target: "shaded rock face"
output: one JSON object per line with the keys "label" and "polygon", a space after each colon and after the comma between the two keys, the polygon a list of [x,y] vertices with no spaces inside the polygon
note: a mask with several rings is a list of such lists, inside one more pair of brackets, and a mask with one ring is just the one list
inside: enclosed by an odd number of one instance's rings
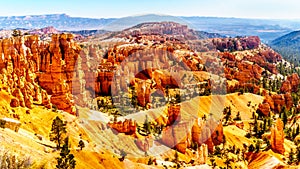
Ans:
{"label": "shaded rock face", "polygon": [[282,94],[272,95],[272,98],[274,102],[274,110],[276,113],[280,113],[280,110],[281,112],[283,106],[285,106],[289,111],[293,104],[292,98],[290,93],[285,93],[287,94]]}
{"label": "shaded rock face", "polygon": [[253,65],[246,62],[238,62],[237,64],[238,72],[234,73],[233,78],[237,80],[241,83],[249,82],[250,79],[260,79],[263,71],[263,69],[259,66],[255,64]]}
{"label": "shaded rock face", "polygon": [[189,131],[190,125],[192,124],[186,123],[179,123],[179,124],[166,127],[162,132],[162,137],[161,142],[167,146],[172,147],[170,148],[175,148],[180,152],[184,154],[189,146],[190,136],[191,131]]}
{"label": "shaded rock face", "polygon": [[280,118],[278,118],[275,124],[271,129],[271,138],[270,143],[271,141],[271,147],[273,151],[277,153],[284,154],[285,150],[284,147],[284,138],[283,123]]}
{"label": "shaded rock face", "polygon": [[[72,104],[71,98],[63,94],[71,91],[65,91],[65,93],[57,92],[56,84],[65,81],[72,88],[72,81],[75,63],[80,51],[80,47],[72,41],[74,35],[68,34],[60,34],[62,35],[53,34],[51,42],[41,41],[37,35],[21,36],[0,40],[0,53],[3,57],[0,59],[1,79],[1,83],[6,86],[5,91],[6,90],[19,100],[19,106],[31,108],[34,101],[48,108],[52,107],[48,94],[56,94],[58,93],[63,95],[60,99],[67,104]],[[54,101],[59,99],[52,99],[58,106],[58,108],[73,113],[70,108],[66,108],[67,106],[60,107],[61,103],[59,104]],[[16,100],[12,100],[12,106],[18,106]]]}
{"label": "shaded rock face", "polygon": [[153,139],[150,137],[146,137],[145,139],[141,140],[142,139],[137,139],[136,142],[137,147],[144,152],[147,152],[153,145]]}
{"label": "shaded rock face", "polygon": [[282,94],[278,94],[270,95],[269,93],[265,92],[263,92],[263,94],[265,97],[262,104],[259,105],[258,111],[265,115],[267,115],[271,110],[276,113],[280,113],[283,107],[285,106],[288,109],[286,110],[290,110],[293,105],[293,102],[292,97],[290,93]]}
{"label": "shaded rock face", "polygon": [[167,125],[169,126],[175,123],[180,121],[180,107],[182,107],[178,104],[179,105],[170,105],[168,108],[168,118]]}
{"label": "shaded rock face", "polygon": [[295,73],[287,77],[287,80],[283,82],[282,87],[281,85],[280,91],[283,93],[287,93],[296,92],[298,91],[298,87],[300,83],[298,74]]}
{"label": "shaded rock face", "polygon": [[218,38],[214,39],[213,42],[213,43],[219,51],[223,52],[226,51],[238,51],[252,49],[257,48],[260,44],[261,43],[259,37],[255,36],[248,36],[250,37],[238,38],[221,38],[223,39]]}
{"label": "shaded rock face", "polygon": [[262,103],[264,104],[259,104],[258,111],[260,113],[264,115],[265,116],[269,116],[270,110],[271,112],[270,105],[267,103]]}
{"label": "shaded rock face", "polygon": [[19,101],[17,98],[13,98],[12,100],[11,98],[10,106],[13,107],[19,107],[20,106],[20,102]]}
{"label": "shaded rock face", "polygon": [[192,140],[198,144],[199,145],[203,144],[204,143],[208,146],[208,150],[211,154],[214,150],[214,146],[217,145],[221,144],[223,141],[224,134],[223,133],[223,128],[222,123],[218,123],[213,119],[212,118],[207,121],[204,121],[200,119],[197,120],[193,126],[192,131]]}
{"label": "shaded rock face", "polygon": [[[224,70],[225,76],[227,80],[235,80],[238,82],[233,85],[227,85],[227,92],[235,92],[240,89],[245,89],[245,92],[250,92],[256,94],[258,94],[260,90],[260,87],[258,83],[262,78],[265,73],[277,74],[278,72],[277,68],[275,63],[282,60],[281,54],[280,55],[270,48],[263,46],[265,47],[254,48],[254,52],[250,52],[246,51],[236,52],[237,54],[226,52],[220,52],[221,59],[225,67]],[[295,84],[296,79],[293,83]]]}
{"label": "shaded rock face", "polygon": [[76,110],[74,105],[73,96],[70,91],[68,84],[67,85],[66,81],[61,81],[63,82],[57,82],[53,91],[52,92],[51,98],[50,100],[53,105],[57,106],[57,108],[61,109],[70,113],[71,114],[75,115],[76,114]]}
{"label": "shaded rock face", "polygon": [[210,119],[207,121],[201,120],[203,119],[198,119],[194,124],[182,123],[165,128],[162,133],[162,137],[161,142],[167,146],[176,148],[179,152],[184,153],[185,153],[187,148],[190,148],[192,142],[196,142],[199,146],[205,144],[208,150],[208,152],[213,153],[214,149],[214,146],[221,144],[223,141],[223,128],[222,123],[217,123],[214,119]]}

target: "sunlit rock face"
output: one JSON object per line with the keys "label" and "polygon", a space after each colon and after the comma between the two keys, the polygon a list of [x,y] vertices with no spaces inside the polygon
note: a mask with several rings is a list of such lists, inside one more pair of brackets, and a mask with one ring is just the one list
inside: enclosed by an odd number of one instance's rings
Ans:
{"label": "sunlit rock face", "polygon": [[[69,34],[53,34],[51,42],[41,41],[37,35],[31,35],[12,37],[8,39],[4,39],[0,41],[0,52],[1,56],[0,63],[0,69],[2,69],[2,85],[7,86],[6,90],[12,93],[13,96],[17,98],[12,101],[13,106],[18,106],[32,108],[33,101],[43,105],[48,108],[52,108],[51,101],[55,102],[57,108],[68,112],[74,114],[74,109],[62,104],[54,98],[61,94],[61,98],[67,105],[73,105],[70,89],[72,85],[75,64],[80,52],[80,48],[73,40],[73,35]],[[68,89],[58,88],[56,83],[64,83],[64,82],[68,84]],[[53,95],[57,94],[50,99],[49,95]]]}
{"label": "sunlit rock face", "polygon": [[282,121],[278,118],[275,124],[271,129],[271,147],[273,151],[277,153],[284,154],[285,151],[284,146],[284,130],[283,132],[284,125]]}

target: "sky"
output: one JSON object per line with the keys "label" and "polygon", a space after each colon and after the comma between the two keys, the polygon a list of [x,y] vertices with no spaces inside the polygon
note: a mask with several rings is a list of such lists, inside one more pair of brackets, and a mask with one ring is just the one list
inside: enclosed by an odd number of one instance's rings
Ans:
{"label": "sky", "polygon": [[119,18],[128,16],[148,14],[161,14],[177,16],[209,16],[226,17],[249,18],[280,19],[300,19],[300,0],[104,0],[26,0],[1,0],[0,12],[0,16],[19,16],[30,15],[53,14],[60,14],[64,13],[73,17],[105,18]]}

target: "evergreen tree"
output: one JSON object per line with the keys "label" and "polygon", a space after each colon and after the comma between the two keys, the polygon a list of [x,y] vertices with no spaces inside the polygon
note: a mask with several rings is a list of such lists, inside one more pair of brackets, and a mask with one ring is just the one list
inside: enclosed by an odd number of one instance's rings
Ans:
{"label": "evergreen tree", "polygon": [[170,96],[169,90],[169,86],[167,84],[165,88],[165,93],[167,100],[167,102],[169,102]]}
{"label": "evergreen tree", "polygon": [[123,149],[121,150],[120,151],[121,158],[119,158],[120,161],[124,161],[124,160],[127,155],[127,151],[126,153]]}
{"label": "evergreen tree", "polygon": [[257,134],[259,129],[258,128],[257,116],[255,114],[254,119],[254,124],[253,131],[255,134],[256,135]]}
{"label": "evergreen tree", "polygon": [[66,133],[66,124],[57,116],[53,121],[50,135],[49,136],[51,141],[54,141],[57,145],[57,149],[60,149],[61,147],[62,142],[63,144],[64,137]]}
{"label": "evergreen tree", "polygon": [[69,141],[68,137],[66,137],[64,143],[63,147],[61,149],[60,153],[60,157],[57,158],[57,163],[56,168],[61,169],[75,169],[76,161],[73,154],[70,153],[69,146]]}
{"label": "evergreen tree", "polygon": [[14,37],[21,36],[22,34],[20,30],[18,30],[14,29],[12,35]]}
{"label": "evergreen tree", "polygon": [[295,159],[294,155],[295,157],[295,152],[293,150],[293,148],[289,154],[288,164],[290,165],[294,163]]}
{"label": "evergreen tree", "polygon": [[80,140],[78,146],[79,148],[80,146],[81,151],[85,146],[85,145],[83,141],[84,140]]}
{"label": "evergreen tree", "polygon": [[148,119],[148,117],[146,114],[145,119],[145,120],[142,127],[140,128],[138,128],[138,132],[142,135],[144,136],[148,136],[151,132],[152,131],[151,126],[151,124]]}
{"label": "evergreen tree", "polygon": [[258,140],[257,139],[255,146],[255,150],[257,153],[260,152],[261,142]]}
{"label": "evergreen tree", "polygon": [[131,93],[131,101],[132,105],[136,108],[138,105],[137,95],[136,90],[134,86],[130,86],[131,91],[130,89]]}
{"label": "evergreen tree", "polygon": [[263,120],[263,128],[262,128],[264,132],[267,131],[267,119],[265,117]]}
{"label": "evergreen tree", "polygon": [[176,163],[177,162],[179,161],[179,157],[178,152],[179,151],[175,150],[175,155],[174,155]]}
{"label": "evergreen tree", "polygon": [[248,149],[249,152],[254,152],[255,150],[255,146],[254,148],[253,144],[251,144]]}
{"label": "evergreen tree", "polygon": [[236,115],[236,117],[232,120],[239,121],[241,120],[241,116],[239,111]]}
{"label": "evergreen tree", "polygon": [[287,123],[288,119],[286,107],[284,106],[281,111],[281,118],[284,124],[284,127]]}

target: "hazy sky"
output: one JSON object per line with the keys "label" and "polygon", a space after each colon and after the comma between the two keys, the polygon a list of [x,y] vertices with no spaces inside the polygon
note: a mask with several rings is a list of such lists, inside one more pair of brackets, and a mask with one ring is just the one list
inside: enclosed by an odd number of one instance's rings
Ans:
{"label": "hazy sky", "polygon": [[43,14],[65,13],[71,16],[88,17],[98,18],[121,17],[135,15],[148,14],[152,13],[157,14],[162,14],[178,16],[208,16],[231,17],[251,18],[296,19],[294,18],[300,19],[300,0],[104,0],[33,0],[1,0],[0,16],[38,15]]}

